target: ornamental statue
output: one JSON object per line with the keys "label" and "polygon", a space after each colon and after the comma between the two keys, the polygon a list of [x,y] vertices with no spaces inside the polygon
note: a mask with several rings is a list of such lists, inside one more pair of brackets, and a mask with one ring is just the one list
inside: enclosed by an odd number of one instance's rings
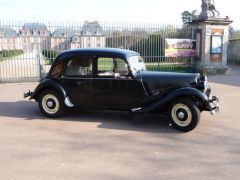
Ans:
{"label": "ornamental statue", "polygon": [[199,17],[202,19],[211,17],[215,17],[220,15],[219,11],[216,9],[214,0],[202,0],[202,6],[201,4],[202,9],[201,13]]}

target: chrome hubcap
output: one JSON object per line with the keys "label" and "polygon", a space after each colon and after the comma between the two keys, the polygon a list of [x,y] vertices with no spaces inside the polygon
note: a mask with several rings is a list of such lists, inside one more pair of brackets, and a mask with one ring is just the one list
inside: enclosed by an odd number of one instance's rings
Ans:
{"label": "chrome hubcap", "polygon": [[179,112],[178,115],[179,120],[180,119],[184,119],[185,115],[183,112]]}
{"label": "chrome hubcap", "polygon": [[53,114],[57,113],[57,112],[59,109],[60,105],[58,100],[57,97],[52,94],[47,94],[43,97],[42,102],[42,107],[45,112],[49,114]]}
{"label": "chrome hubcap", "polygon": [[48,101],[47,104],[48,107],[51,108],[55,105],[54,104],[52,101]]}
{"label": "chrome hubcap", "polygon": [[171,112],[172,119],[178,126],[185,127],[189,125],[192,121],[192,113],[189,107],[184,104],[178,103],[180,104],[175,104],[172,109]]}

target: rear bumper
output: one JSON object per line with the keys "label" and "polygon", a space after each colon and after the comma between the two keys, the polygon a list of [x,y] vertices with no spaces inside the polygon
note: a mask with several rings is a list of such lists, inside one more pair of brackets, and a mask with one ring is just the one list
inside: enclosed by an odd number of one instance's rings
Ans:
{"label": "rear bumper", "polygon": [[23,94],[24,99],[25,98],[30,97],[31,98],[32,97],[34,93],[29,90],[29,91]]}

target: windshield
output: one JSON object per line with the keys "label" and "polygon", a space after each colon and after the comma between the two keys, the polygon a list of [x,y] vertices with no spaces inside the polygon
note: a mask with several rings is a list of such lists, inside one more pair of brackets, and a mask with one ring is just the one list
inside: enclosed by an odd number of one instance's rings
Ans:
{"label": "windshield", "polygon": [[143,60],[141,56],[131,56],[133,57],[129,57],[128,62],[129,60],[130,67],[133,74],[146,70],[146,68]]}

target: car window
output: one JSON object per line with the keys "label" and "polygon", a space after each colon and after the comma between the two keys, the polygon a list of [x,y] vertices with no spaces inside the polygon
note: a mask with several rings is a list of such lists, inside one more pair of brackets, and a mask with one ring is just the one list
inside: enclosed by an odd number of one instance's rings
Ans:
{"label": "car window", "polygon": [[65,72],[65,76],[83,76],[87,77],[92,76],[92,59],[89,57],[77,57],[70,59],[67,65]]}
{"label": "car window", "polygon": [[59,65],[55,65],[52,70],[50,74],[51,77],[56,78],[60,78],[62,73],[62,71],[63,69],[61,64],[57,64]]}
{"label": "car window", "polygon": [[128,75],[129,74],[128,67],[124,60],[119,58],[99,57],[98,60],[97,75],[101,77],[123,77]]}
{"label": "car window", "polygon": [[115,60],[115,67],[114,71],[115,73],[119,73],[120,76],[127,76],[129,74],[128,67],[124,60],[117,58]]}
{"label": "car window", "polygon": [[113,58],[105,57],[99,57],[97,63],[97,75],[101,77],[105,77],[114,76],[114,67]]}

